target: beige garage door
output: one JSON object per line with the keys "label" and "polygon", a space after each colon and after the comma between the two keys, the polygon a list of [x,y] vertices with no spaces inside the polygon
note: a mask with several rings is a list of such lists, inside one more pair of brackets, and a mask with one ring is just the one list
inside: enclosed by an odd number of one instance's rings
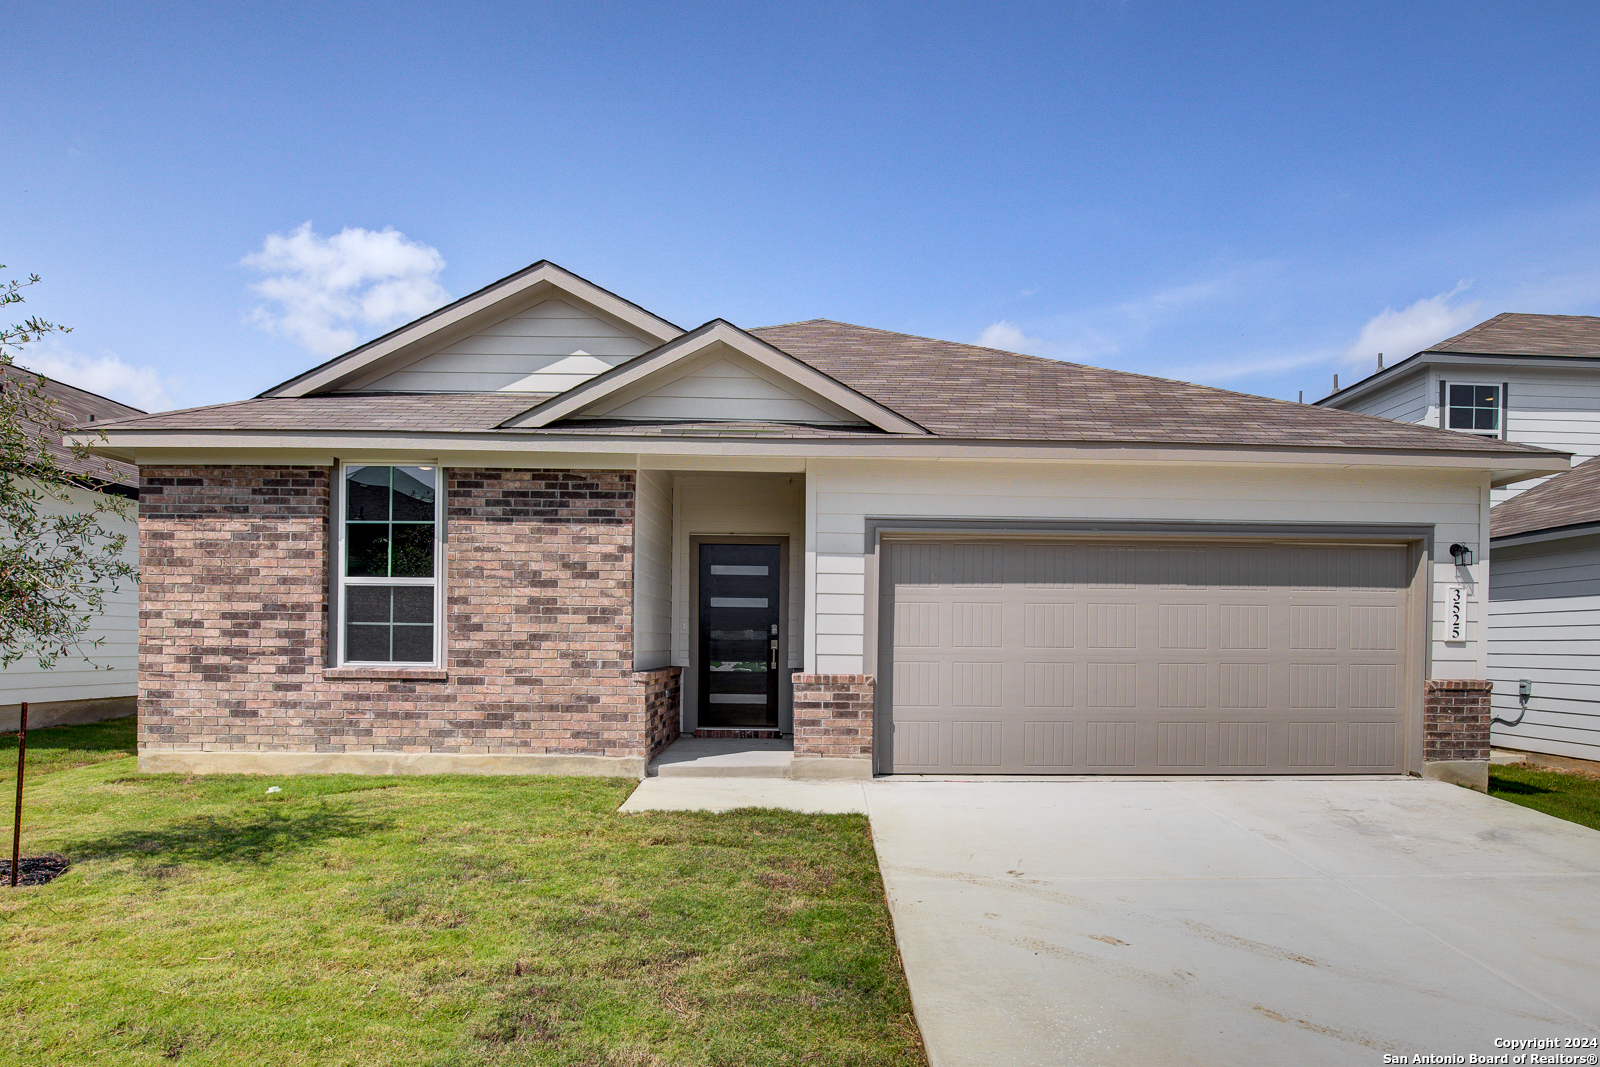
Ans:
{"label": "beige garage door", "polygon": [[1409,551],[1405,545],[1142,542],[886,541],[880,612],[880,678],[888,683],[889,736],[880,740],[881,769],[893,773],[1371,773],[1403,770],[1407,695],[1421,690],[1415,626],[1408,625]]}

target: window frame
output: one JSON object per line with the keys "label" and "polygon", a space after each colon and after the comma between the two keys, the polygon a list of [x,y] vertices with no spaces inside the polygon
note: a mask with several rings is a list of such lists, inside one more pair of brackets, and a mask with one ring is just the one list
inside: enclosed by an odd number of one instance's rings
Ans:
{"label": "window frame", "polygon": [[[334,471],[334,526],[332,542],[331,579],[334,587],[330,615],[331,628],[331,665],[337,668],[385,670],[408,669],[439,669],[444,663],[445,546],[447,541],[445,527],[446,469],[434,459],[403,459],[336,461]],[[435,492],[433,526],[433,576],[429,578],[355,577],[346,575],[348,546],[347,502],[348,498],[347,479],[352,470],[377,466],[431,468],[435,473]],[[429,661],[387,661],[349,660],[346,655],[347,589],[351,586],[405,586],[433,588],[432,655]]]}
{"label": "window frame", "polygon": [[[1441,379],[1441,426],[1454,432],[1495,439],[1505,440],[1507,410],[1507,386],[1503,383],[1490,383],[1478,381],[1446,380]],[[1459,428],[1450,426],[1450,411],[1460,406],[1449,403],[1451,390],[1459,387],[1475,389],[1486,388],[1495,390],[1495,402],[1493,406],[1496,424],[1493,429]],[[1488,409],[1475,403],[1467,410],[1478,411]]]}

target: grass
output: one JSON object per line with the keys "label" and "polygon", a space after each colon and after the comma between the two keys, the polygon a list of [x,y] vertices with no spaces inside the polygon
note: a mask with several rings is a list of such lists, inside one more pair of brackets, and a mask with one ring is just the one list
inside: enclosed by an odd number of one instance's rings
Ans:
{"label": "grass", "polygon": [[[0,1047],[12,1062],[64,1064],[479,1064],[662,1065],[924,1065],[864,818],[771,812],[614,814],[634,783],[616,780],[541,778],[194,777],[139,775],[131,758],[131,722],[31,732],[24,852],[64,852],[74,866],[49,886],[0,891]],[[0,784],[14,769],[14,746],[0,753]]]}
{"label": "grass", "polygon": [[1490,795],[1595,829],[1600,830],[1600,778],[1588,775],[1540,769],[1525,765],[1491,766],[1489,788]]}
{"label": "grass", "polygon": [[[130,756],[134,750],[135,718],[129,717],[80,726],[29,729],[26,773],[29,778]],[[2,734],[0,738],[0,786],[8,779],[14,786],[17,739],[16,734]]]}

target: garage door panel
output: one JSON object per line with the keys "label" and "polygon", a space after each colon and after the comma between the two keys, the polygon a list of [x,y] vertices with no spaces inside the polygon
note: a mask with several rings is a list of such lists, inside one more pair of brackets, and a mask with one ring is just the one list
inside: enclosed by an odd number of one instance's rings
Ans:
{"label": "garage door panel", "polygon": [[1156,723],[1156,749],[1158,766],[1165,770],[1203,768],[1211,763],[1207,747],[1208,737],[1207,722],[1189,720],[1185,721],[1165,721]]}
{"label": "garage door panel", "polygon": [[1070,648],[1076,645],[1075,623],[1076,613],[1071,602],[1049,602],[1031,598],[1022,604],[1023,624],[1023,645],[1028,648]]}
{"label": "garage door panel", "polygon": [[1266,721],[1224,720],[1217,724],[1218,745],[1217,762],[1219,767],[1234,770],[1264,770],[1269,764],[1268,750],[1270,727]]}
{"label": "garage door panel", "polygon": [[1400,770],[1404,755],[1403,715],[1407,690],[1405,546],[1119,545],[997,542],[972,544],[890,544],[882,616],[888,637],[886,762],[893,771],[985,771],[1011,773],[1363,772]]}
{"label": "garage door panel", "polygon": [[1049,770],[1074,767],[1076,723],[1071,721],[1030,719],[1023,722],[1023,761],[1025,768],[1035,773],[1043,773]]}

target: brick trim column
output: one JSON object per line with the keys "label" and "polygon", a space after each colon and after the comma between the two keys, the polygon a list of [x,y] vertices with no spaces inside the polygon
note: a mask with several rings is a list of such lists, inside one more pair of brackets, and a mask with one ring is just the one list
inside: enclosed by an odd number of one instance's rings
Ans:
{"label": "brick trim column", "polygon": [[681,665],[634,672],[634,681],[644,687],[645,729],[647,748],[646,760],[652,760],[680,737],[681,721]]}
{"label": "brick trim column", "polygon": [[793,682],[794,760],[791,773],[796,777],[870,777],[872,773],[874,704],[875,682],[873,676],[854,674],[794,674]]}
{"label": "brick trim column", "polygon": [[1423,776],[1453,782],[1483,791],[1487,789],[1487,772],[1490,747],[1492,681],[1477,679],[1431,679],[1426,682],[1423,715]]}

